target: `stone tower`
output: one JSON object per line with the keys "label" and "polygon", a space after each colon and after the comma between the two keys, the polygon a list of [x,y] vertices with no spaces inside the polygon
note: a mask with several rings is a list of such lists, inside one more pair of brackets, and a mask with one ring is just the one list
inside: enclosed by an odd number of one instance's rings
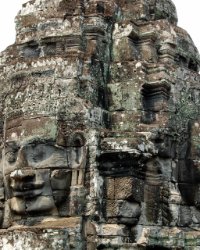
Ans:
{"label": "stone tower", "polygon": [[199,71],[200,59],[199,54],[188,33],[177,25],[176,9],[171,0],[73,0],[31,0],[24,4],[16,19],[16,42],[0,54],[0,110],[1,114],[0,127],[1,152],[0,191],[0,249],[32,250],[55,249],[93,250],[98,249],[110,250],[155,249],[198,249],[200,245],[200,137]]}

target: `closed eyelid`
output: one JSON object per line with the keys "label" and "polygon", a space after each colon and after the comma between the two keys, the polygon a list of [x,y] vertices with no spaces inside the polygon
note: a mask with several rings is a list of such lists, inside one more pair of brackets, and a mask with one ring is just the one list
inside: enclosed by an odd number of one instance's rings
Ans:
{"label": "closed eyelid", "polygon": [[20,147],[16,144],[6,144],[4,148],[5,150],[5,154],[12,152],[17,152],[18,151]]}

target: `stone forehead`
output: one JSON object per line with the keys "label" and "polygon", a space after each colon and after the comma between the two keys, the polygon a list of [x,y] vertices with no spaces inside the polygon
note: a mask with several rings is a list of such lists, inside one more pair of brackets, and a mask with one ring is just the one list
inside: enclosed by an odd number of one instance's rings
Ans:
{"label": "stone forehead", "polygon": [[35,139],[33,138],[48,139],[55,140],[57,135],[57,122],[55,118],[53,117],[46,117],[40,116],[42,117],[34,117],[32,118],[30,117],[26,119],[23,117],[17,117],[6,121],[5,130],[5,137],[6,141],[14,141],[12,140],[19,141],[25,141]]}
{"label": "stone forehead", "polygon": [[58,120],[58,117],[48,116],[38,116],[37,117],[25,116],[14,117],[5,121],[5,129],[4,134],[6,142],[11,142],[15,141],[21,144],[28,143],[35,141],[51,141],[55,143],[60,146],[69,147],[80,147],[85,145],[87,139],[85,138],[86,134],[79,126],[78,129],[74,123],[72,123]]}

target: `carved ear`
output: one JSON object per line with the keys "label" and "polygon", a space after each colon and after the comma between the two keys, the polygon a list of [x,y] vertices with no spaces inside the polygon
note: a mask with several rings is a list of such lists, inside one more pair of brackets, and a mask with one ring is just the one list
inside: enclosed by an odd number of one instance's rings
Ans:
{"label": "carved ear", "polygon": [[85,145],[86,141],[85,138],[82,133],[78,132],[70,136],[70,140],[68,141],[70,150],[69,149],[69,153],[68,157],[70,166],[72,170],[72,180],[71,184],[72,186],[77,185],[83,185],[84,181],[84,176],[85,168],[86,164],[87,152]]}
{"label": "carved ear", "polygon": [[57,139],[56,141],[57,145],[65,147],[81,147],[85,145],[86,144],[86,140],[84,135],[82,131],[74,131],[71,128],[64,124],[61,124],[59,127],[58,132]]}
{"label": "carved ear", "polygon": [[84,136],[83,133],[78,131],[79,132],[76,132],[69,136],[67,143],[67,146],[72,147],[83,147],[85,145],[86,141]]}
{"label": "carved ear", "polygon": [[71,168],[79,168],[81,169],[85,167],[86,161],[86,148],[85,146],[86,142],[85,137],[84,137],[82,132],[77,132],[73,134],[69,137],[68,143],[68,147],[70,148],[69,160]]}

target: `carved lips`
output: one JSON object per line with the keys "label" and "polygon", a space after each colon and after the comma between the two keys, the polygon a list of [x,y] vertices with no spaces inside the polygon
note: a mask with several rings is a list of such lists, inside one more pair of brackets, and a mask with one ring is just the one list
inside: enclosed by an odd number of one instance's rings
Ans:
{"label": "carved lips", "polygon": [[11,187],[13,192],[13,196],[20,197],[28,198],[32,198],[41,194],[43,190],[44,182],[38,183],[32,183],[28,182],[30,183],[17,182],[13,182],[15,183],[11,183]]}

